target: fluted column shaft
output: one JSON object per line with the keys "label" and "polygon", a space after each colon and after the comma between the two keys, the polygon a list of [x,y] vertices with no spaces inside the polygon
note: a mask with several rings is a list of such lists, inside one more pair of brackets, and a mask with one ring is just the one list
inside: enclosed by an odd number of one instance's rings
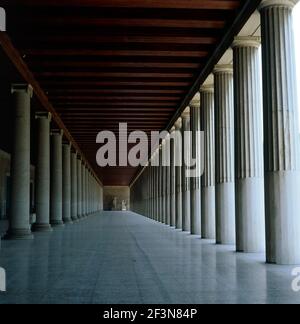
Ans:
{"label": "fluted column shaft", "polygon": [[214,74],[215,90],[215,97],[216,153],[216,240],[218,244],[235,244],[235,187],[234,164],[234,108],[233,85],[233,73],[232,66],[219,66],[215,68]]}
{"label": "fluted column shaft", "polygon": [[202,86],[200,92],[201,109],[202,115],[201,128],[204,132],[204,173],[202,179],[201,198],[202,202],[201,209],[201,222],[202,238],[207,239],[216,239],[216,209],[215,178],[215,118],[214,95],[214,85],[210,85]]}
{"label": "fluted column shaft", "polygon": [[191,224],[191,215],[190,211],[191,203],[190,205],[191,200],[190,187],[190,177],[187,176],[188,166],[190,163],[190,137],[187,132],[190,132],[190,110],[182,115],[182,129],[181,127],[182,135],[182,174],[181,172],[182,180],[181,184],[182,186],[182,230],[190,232]]}
{"label": "fluted column shaft", "polygon": [[200,129],[200,99],[198,93],[194,100],[190,104],[191,128],[192,135],[191,144],[191,155],[192,159],[196,160],[197,174],[190,178],[191,182],[191,234],[196,235],[201,235],[201,195],[200,180],[201,156]]}
{"label": "fluted column shaft", "polygon": [[50,217],[50,222],[53,227],[63,226],[62,213],[62,193],[63,195],[62,188],[62,139],[63,131],[52,131],[51,136],[51,182]]}
{"label": "fluted column shaft", "polygon": [[171,130],[170,137],[170,226],[174,227],[176,223],[176,184],[175,173],[176,175],[175,166],[175,128],[174,126]]}
{"label": "fluted column shaft", "polygon": [[78,208],[77,210],[78,214],[77,216],[79,219],[83,217],[82,210],[82,164],[81,159],[77,159],[77,202]]}
{"label": "fluted column shaft", "polygon": [[78,212],[77,207],[78,209],[77,196],[77,153],[73,152],[71,158],[71,217],[73,221],[77,221],[78,219]]}
{"label": "fluted column shaft", "polygon": [[154,220],[157,221],[158,219],[158,183],[159,177],[158,173],[159,169],[157,159],[158,159],[157,150],[154,154],[154,156],[153,161],[155,166],[154,167]]}
{"label": "fluted column shaft", "polygon": [[263,171],[263,140],[262,111],[261,74],[259,56],[260,39],[256,37],[237,37],[233,43],[234,63],[234,84],[235,110],[235,166],[236,188],[236,241],[237,251],[250,253],[261,252],[265,250],[264,178]]}
{"label": "fluted column shaft", "polygon": [[69,144],[63,144],[62,149],[63,159],[62,157],[63,169],[63,201],[62,205],[63,211],[63,222],[66,223],[72,223],[71,216],[71,145]]}
{"label": "fluted column shaft", "polygon": [[36,222],[33,227],[33,231],[51,231],[50,220],[50,128],[51,114],[47,113],[36,113],[36,122],[37,128],[36,132],[37,140],[36,138],[37,146],[37,155],[35,177],[35,184],[36,218]]}
{"label": "fluted column shaft", "polygon": [[159,192],[159,222],[163,223],[164,217],[164,207],[165,207],[163,203],[164,182],[164,170],[163,166],[162,149],[162,145],[160,145],[159,152],[159,186],[158,190]]}
{"label": "fluted column shaft", "polygon": [[293,5],[299,1],[294,0],[270,1],[263,0],[260,6],[261,16],[263,71],[264,117],[264,144],[265,180],[266,208],[267,261],[271,263],[284,264],[300,264],[300,220],[299,213],[300,207],[299,190],[300,186],[299,169],[299,148],[297,92],[296,88],[295,53],[292,11]]}
{"label": "fluted column shaft", "polygon": [[30,224],[30,115],[32,91],[31,85],[14,85],[12,86],[14,129],[11,162],[11,208],[9,220],[9,229],[7,234],[7,238],[14,239],[29,239],[33,237],[31,233]]}
{"label": "fluted column shaft", "polygon": [[152,160],[151,158],[150,167],[149,165],[150,171],[150,186],[149,184],[150,188],[150,209],[149,216],[152,220],[153,218],[153,171]]}
{"label": "fluted column shaft", "polygon": [[86,215],[86,200],[85,183],[85,166],[83,162],[81,167],[82,179],[82,217],[85,217]]}
{"label": "fluted column shaft", "polygon": [[181,117],[175,124],[176,133],[175,136],[175,161],[176,165],[175,170],[175,176],[176,198],[176,220],[175,225],[176,229],[182,229],[182,174],[181,176],[182,170],[182,141],[181,130],[182,122]]}
{"label": "fluted column shaft", "polygon": [[165,223],[166,225],[170,225],[170,179],[170,139],[169,134],[166,139],[165,146],[165,150],[166,154],[165,159],[165,185],[164,183],[165,191]]}

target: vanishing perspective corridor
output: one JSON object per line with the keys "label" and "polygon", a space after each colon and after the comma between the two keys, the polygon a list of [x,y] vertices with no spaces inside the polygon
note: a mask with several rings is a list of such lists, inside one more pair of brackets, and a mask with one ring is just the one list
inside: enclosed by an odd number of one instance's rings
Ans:
{"label": "vanishing perspective corridor", "polygon": [[1,294],[0,303],[99,303],[110,304],[123,303],[127,304],[156,303],[170,304],[191,303],[300,303],[300,295],[291,290],[291,283],[293,279],[291,275],[292,267],[265,264],[264,254],[244,254],[234,252],[234,247],[217,245],[210,241],[176,230],[130,212],[103,212],[67,227],[48,233],[37,235],[35,240],[19,242],[15,241],[3,241],[0,257],[1,264],[6,268],[8,276],[7,293]]}

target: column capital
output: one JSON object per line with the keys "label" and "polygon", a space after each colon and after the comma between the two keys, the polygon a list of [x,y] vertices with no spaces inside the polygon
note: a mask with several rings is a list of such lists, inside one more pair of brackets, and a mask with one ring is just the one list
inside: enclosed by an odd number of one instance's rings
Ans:
{"label": "column capital", "polygon": [[202,85],[200,88],[200,93],[214,93],[214,85],[212,84],[208,84],[206,85]]}
{"label": "column capital", "polygon": [[52,135],[58,135],[63,136],[64,132],[62,129],[52,129],[50,135],[54,136]]}
{"label": "column capital", "polygon": [[183,120],[184,119],[190,118],[190,107],[188,106],[183,112],[181,116]]}
{"label": "column capital", "polygon": [[23,84],[15,83],[11,85],[11,92],[12,94],[16,93],[25,92],[30,95],[31,99],[33,95],[33,87],[29,84]]}
{"label": "column capital", "polygon": [[63,141],[62,145],[65,146],[69,147],[71,150],[71,143],[70,142],[66,140],[67,141]]}
{"label": "column capital", "polygon": [[35,115],[35,119],[48,119],[49,121],[50,122],[52,118],[52,114],[49,112],[36,112]]}
{"label": "column capital", "polygon": [[232,48],[241,47],[252,47],[259,48],[261,44],[261,37],[251,36],[238,36],[236,37],[235,37],[233,42],[232,44]]}
{"label": "column capital", "polygon": [[298,0],[262,0],[262,1],[258,7],[259,12],[260,11],[266,8],[271,7],[284,7],[293,9],[292,8],[300,1]]}
{"label": "column capital", "polygon": [[217,64],[214,69],[213,72],[215,74],[224,73],[233,74],[233,65],[231,64]]}
{"label": "column capital", "polygon": [[182,126],[182,119],[180,116],[175,123],[175,127],[177,130],[181,128]]}
{"label": "column capital", "polygon": [[191,101],[190,104],[191,107],[200,108],[200,94],[198,91],[197,93]]}

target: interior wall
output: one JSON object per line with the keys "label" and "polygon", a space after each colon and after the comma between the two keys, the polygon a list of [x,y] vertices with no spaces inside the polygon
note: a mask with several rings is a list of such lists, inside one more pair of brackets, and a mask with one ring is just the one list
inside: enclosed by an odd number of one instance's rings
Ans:
{"label": "interior wall", "polygon": [[111,210],[118,210],[120,211],[124,205],[122,206],[122,202],[124,202],[125,202],[126,210],[130,210],[130,191],[129,187],[125,186],[104,186],[103,190],[103,194],[104,210],[108,211]]}

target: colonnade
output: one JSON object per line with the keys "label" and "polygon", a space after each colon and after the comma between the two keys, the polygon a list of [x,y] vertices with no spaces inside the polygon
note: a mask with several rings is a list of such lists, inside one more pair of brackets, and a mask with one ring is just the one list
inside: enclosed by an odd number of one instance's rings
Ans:
{"label": "colonnade", "polygon": [[14,122],[11,164],[11,212],[9,216],[9,227],[6,237],[8,239],[29,239],[33,238],[32,232],[43,232],[75,222],[101,209],[101,185],[97,180],[78,152],[64,138],[62,129],[51,129],[51,113],[39,112],[35,115],[36,130],[35,139],[36,144],[35,193],[36,221],[31,227],[30,220],[30,189],[31,115],[31,98],[33,94],[32,86],[25,84],[13,84],[12,89],[12,106]]}
{"label": "colonnade", "polygon": [[[233,52],[233,64],[217,64],[213,70],[213,83],[204,83],[190,104],[173,126],[168,137],[161,142],[141,174],[131,186],[131,205],[133,210],[152,219],[181,230],[200,235],[205,239],[214,239],[219,244],[235,244],[238,252],[264,252],[265,248],[267,262],[281,264],[300,264],[300,199],[298,115],[295,66],[294,37],[292,23],[292,10],[297,0],[263,0],[258,8],[261,14],[261,37],[247,36],[237,36],[232,44]],[[174,162],[183,161],[185,153],[191,158],[197,158],[199,164],[202,156],[204,167],[204,174],[191,178],[186,177],[187,167],[185,163],[180,166]],[[190,130],[194,135],[198,129],[204,132],[202,147],[193,135],[192,147],[185,147],[188,143],[178,134]],[[161,152],[170,144],[169,156],[170,162],[167,173],[162,163]],[[262,65],[259,51],[260,43],[262,50]]]}

